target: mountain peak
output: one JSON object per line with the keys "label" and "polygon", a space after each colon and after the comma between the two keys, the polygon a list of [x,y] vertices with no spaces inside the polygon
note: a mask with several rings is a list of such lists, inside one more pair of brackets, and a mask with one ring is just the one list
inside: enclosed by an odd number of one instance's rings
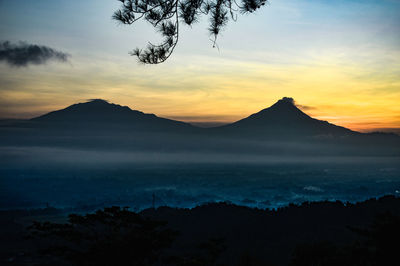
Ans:
{"label": "mountain peak", "polygon": [[118,125],[119,128],[129,128],[142,129],[165,130],[187,128],[193,127],[183,122],[176,121],[158,117],[153,114],[147,114],[137,110],[133,110],[126,106],[115,104],[103,99],[90,99],[85,102],[71,105],[63,109],[51,112],[42,116],[31,119],[33,121],[39,122],[54,123],[68,125],[80,126],[96,128],[104,128],[106,129]]}
{"label": "mountain peak", "polygon": [[283,97],[283,98],[279,100],[274,104],[270,107],[266,109],[283,109],[296,110],[296,109],[300,111],[301,110],[297,107],[294,99],[290,97]]}
{"label": "mountain peak", "polygon": [[297,114],[303,113],[296,105],[296,103],[294,99],[290,97],[283,97],[283,98],[279,100],[270,107],[263,110],[260,112],[262,112],[265,110],[267,110],[277,112],[294,112],[299,113]]}
{"label": "mountain peak", "polygon": [[271,106],[251,115],[248,117],[237,122],[233,123],[233,125],[238,125],[240,124],[248,126],[252,126],[263,127],[268,126],[290,124],[295,124],[300,123],[306,120],[311,120],[313,119],[296,107],[294,98],[288,97],[284,97]]}
{"label": "mountain peak", "polygon": [[260,117],[268,116],[270,120],[270,116],[274,116],[277,119],[290,119],[288,120],[299,118],[303,119],[306,118],[310,118],[308,115],[303,112],[296,106],[295,101],[293,98],[289,97],[283,97],[270,107],[262,110],[259,112],[251,116]]}
{"label": "mountain peak", "polygon": [[278,100],[277,104],[278,103],[289,103],[293,105],[295,105],[295,100],[291,97],[283,97],[282,99]]}
{"label": "mountain peak", "polygon": [[89,99],[85,102],[72,105],[69,107],[68,108],[74,107],[75,108],[92,108],[90,109],[97,108],[106,108],[111,110],[120,109],[131,110],[130,108],[126,106],[122,106],[118,104],[111,103],[107,100],[102,99],[98,98],[99,99]]}
{"label": "mountain peak", "polygon": [[32,119],[35,120],[43,120],[60,121],[67,122],[65,121],[73,122],[84,121],[88,122],[93,121],[117,121],[123,117],[140,116],[146,115],[140,111],[132,110],[128,106],[123,106],[111,103],[106,100],[100,99],[90,99],[85,102],[74,104],[67,107],[63,109],[51,112],[42,116]]}
{"label": "mountain peak", "polygon": [[226,127],[233,127],[242,131],[249,132],[260,132],[261,129],[265,134],[276,135],[310,136],[332,134],[349,134],[350,130],[333,125],[325,121],[314,119],[305,113],[297,107],[294,99],[290,97],[284,97],[273,104],[273,105],[234,123]]}
{"label": "mountain peak", "polygon": [[109,104],[111,103],[107,100],[102,99],[98,98],[99,99],[88,99],[86,103],[101,104]]}

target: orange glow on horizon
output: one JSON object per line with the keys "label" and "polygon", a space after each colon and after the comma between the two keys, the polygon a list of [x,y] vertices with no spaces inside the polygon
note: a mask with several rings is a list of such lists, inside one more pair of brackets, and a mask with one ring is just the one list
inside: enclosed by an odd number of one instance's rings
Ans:
{"label": "orange glow on horizon", "polygon": [[131,75],[131,59],[115,63],[105,63],[106,68],[99,74],[98,64],[82,62],[80,67],[56,66],[46,66],[32,71],[28,69],[12,70],[0,65],[0,71],[7,74],[8,81],[0,92],[0,118],[29,118],[94,98],[101,98],[117,104],[128,106],[132,109],[187,122],[202,122],[227,123],[239,120],[270,106],[283,97],[292,97],[303,111],[312,117],[323,120],[358,131],[366,131],[382,128],[400,128],[400,80],[397,74],[400,70],[400,64],[386,65],[384,69],[377,69],[359,64],[342,62],[334,57],[325,56],[306,63],[288,65],[270,64],[255,62],[245,62],[234,60],[211,60],[199,56],[191,60],[177,60],[174,64],[157,66],[157,71],[148,71],[147,66],[136,67],[137,75]]}

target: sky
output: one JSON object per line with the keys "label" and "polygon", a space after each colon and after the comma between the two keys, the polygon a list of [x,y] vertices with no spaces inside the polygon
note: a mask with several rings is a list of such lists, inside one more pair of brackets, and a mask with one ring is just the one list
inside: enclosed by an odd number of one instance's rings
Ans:
{"label": "sky", "polygon": [[156,43],[161,39],[151,26],[143,22],[128,26],[121,25],[111,19],[113,12],[118,9],[120,3],[116,0],[90,0],[82,1],[60,0],[0,0],[0,42],[34,44],[49,47],[48,55],[52,60],[23,65],[10,64],[0,56],[0,118],[30,118],[89,99],[100,98],[141,111],[183,121],[216,124],[236,121],[271,105],[283,97],[292,97],[302,110],[313,117],[360,131],[385,130],[400,132],[400,0],[339,0],[335,1],[317,0],[274,0],[253,14],[239,16],[236,22],[230,21],[218,39],[218,48],[213,48],[207,29],[209,21],[205,17],[192,27],[181,26],[180,40],[173,54],[165,63],[158,65],[141,65],[128,52],[137,47],[144,47],[148,41]]}

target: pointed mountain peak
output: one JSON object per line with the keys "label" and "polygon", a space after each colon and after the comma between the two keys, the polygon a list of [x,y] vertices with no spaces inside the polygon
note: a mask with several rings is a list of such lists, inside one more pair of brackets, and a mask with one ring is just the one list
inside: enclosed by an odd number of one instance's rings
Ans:
{"label": "pointed mountain peak", "polygon": [[288,103],[294,105],[295,105],[295,100],[291,97],[283,97],[282,99],[278,100],[277,104],[278,103],[282,104],[286,104]]}
{"label": "pointed mountain peak", "polygon": [[290,97],[283,97],[270,107],[262,110],[245,118],[227,126],[236,128],[247,134],[250,132],[262,132],[267,135],[272,136],[279,137],[284,135],[297,137],[302,136],[331,135],[343,135],[351,133],[350,130],[331,124],[325,121],[318,120],[311,117],[298,108],[294,99]]}
{"label": "pointed mountain peak", "polygon": [[234,123],[235,124],[241,124],[261,126],[267,126],[287,124],[293,124],[302,123],[305,121],[313,120],[313,119],[296,107],[295,100],[290,97],[284,97],[271,106],[258,112],[258,113],[253,114],[246,118]]}
{"label": "pointed mountain peak", "polygon": [[[286,109],[284,108],[291,109],[298,109],[297,107],[294,99],[290,97],[283,97],[283,98],[279,100],[269,108],[273,108]],[[269,109],[268,107],[267,109]]]}
{"label": "pointed mountain peak", "polygon": [[259,112],[251,116],[274,116],[277,118],[275,119],[284,118],[293,118],[300,117],[304,118],[309,116],[307,115],[298,108],[294,99],[290,97],[283,97],[270,107],[262,110]]}

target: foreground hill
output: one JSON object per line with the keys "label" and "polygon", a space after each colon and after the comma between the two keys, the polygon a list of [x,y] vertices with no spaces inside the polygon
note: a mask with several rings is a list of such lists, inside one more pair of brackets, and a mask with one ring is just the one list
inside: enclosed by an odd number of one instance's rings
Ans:
{"label": "foreground hill", "polygon": [[[0,236],[9,241],[0,246],[0,264],[5,265],[161,265],[222,265],[247,266],[252,265],[305,266],[313,265],[330,266],[339,265],[352,266],[356,265],[387,266],[397,265],[400,218],[400,199],[393,196],[386,196],[379,199],[372,199],[356,204],[338,202],[306,202],[300,205],[293,205],[275,210],[263,210],[237,206],[227,203],[212,203],[191,209],[180,209],[165,207],[145,210],[139,213],[132,212],[125,208],[113,207],[84,215],[70,215],[68,219],[62,211],[50,208],[39,210],[0,212],[1,223]],[[41,222],[33,224],[30,231],[23,229],[35,219],[52,223]],[[23,238],[29,233],[33,233],[33,238]]]}

